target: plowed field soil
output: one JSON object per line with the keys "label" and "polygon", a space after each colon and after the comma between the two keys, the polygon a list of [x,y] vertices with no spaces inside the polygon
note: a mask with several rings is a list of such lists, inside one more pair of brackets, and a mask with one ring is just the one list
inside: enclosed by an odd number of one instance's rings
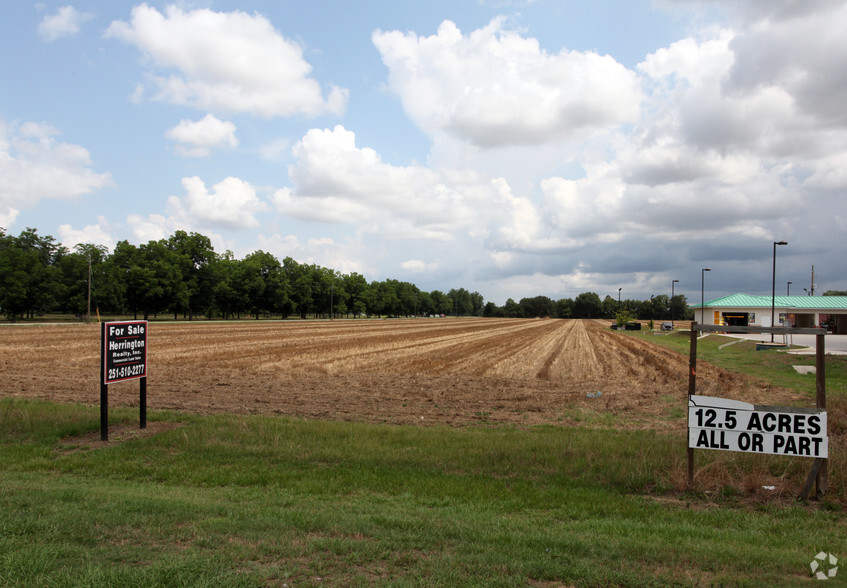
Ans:
{"label": "plowed field soil", "polygon": [[[688,358],[607,328],[608,322],[573,320],[448,319],[159,323],[149,324],[147,410],[170,409],[200,413],[265,413],[310,418],[422,424],[522,423],[580,423],[613,412],[616,424],[629,427],[667,427],[672,415],[674,426],[684,427],[688,374]],[[98,325],[0,326],[0,395],[99,404],[99,326]],[[759,386],[750,380],[701,363],[698,370],[698,392],[771,404],[789,396]],[[109,385],[110,406],[138,404],[138,381]]]}

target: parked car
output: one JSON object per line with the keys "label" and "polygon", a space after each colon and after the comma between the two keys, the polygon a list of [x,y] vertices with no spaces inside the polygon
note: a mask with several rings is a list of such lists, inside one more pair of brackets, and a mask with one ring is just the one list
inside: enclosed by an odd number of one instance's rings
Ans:
{"label": "parked car", "polygon": [[663,322],[661,325],[661,330],[664,331],[672,331],[674,327],[672,322]]}

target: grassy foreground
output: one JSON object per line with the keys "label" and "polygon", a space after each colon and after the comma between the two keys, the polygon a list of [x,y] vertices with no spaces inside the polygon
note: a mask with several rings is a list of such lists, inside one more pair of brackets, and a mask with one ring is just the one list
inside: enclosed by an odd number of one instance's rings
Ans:
{"label": "grassy foreground", "polygon": [[[790,500],[748,501],[729,485],[712,494],[689,494],[673,489],[686,464],[683,434],[564,427],[426,428],[311,421],[255,416],[202,417],[152,412],[150,424],[172,421],[177,426],[155,435],[102,444],[91,438],[100,425],[98,408],[7,399],[0,400],[0,585],[7,586],[419,586],[796,585],[810,582],[809,562],[820,550],[847,558],[846,519],[837,501],[805,506]],[[802,475],[806,462],[776,458],[764,465],[787,476]],[[135,423],[136,413],[119,408],[111,413],[111,425]],[[707,469],[729,458],[706,451],[698,463]],[[751,464],[737,453],[730,467],[743,470]]]}

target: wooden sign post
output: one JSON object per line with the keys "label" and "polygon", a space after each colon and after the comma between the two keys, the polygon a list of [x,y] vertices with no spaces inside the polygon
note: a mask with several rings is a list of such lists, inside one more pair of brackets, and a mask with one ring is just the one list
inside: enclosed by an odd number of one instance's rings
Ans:
{"label": "wooden sign post", "polygon": [[[816,459],[799,497],[807,500],[813,483],[817,481],[817,493],[822,496],[827,490],[827,468],[828,446],[825,379],[825,330],[816,328],[775,327],[770,328],[711,325],[700,325],[696,323],[692,324],[689,362],[690,366],[688,393],[688,488],[692,490],[694,483],[694,449],[707,449],[808,457]],[[816,334],[816,408],[781,407],[757,405],[735,400],[709,397],[696,395],[697,341],[699,332],[732,333]]]}

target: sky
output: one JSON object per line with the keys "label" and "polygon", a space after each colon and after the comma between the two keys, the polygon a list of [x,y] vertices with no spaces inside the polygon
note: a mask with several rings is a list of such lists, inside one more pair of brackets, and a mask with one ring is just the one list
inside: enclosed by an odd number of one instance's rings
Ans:
{"label": "sky", "polygon": [[847,0],[331,0],[230,0],[20,2],[0,3],[0,226],[13,235],[30,226],[71,248],[78,243],[147,243],[183,230],[207,235],[218,253],[230,251],[239,258],[258,250],[374,279],[410,281],[425,291],[467,288],[496,303],[542,295],[558,300],[589,291],[630,300],[682,293],[693,303],[732,293],[769,294],[810,290],[814,265],[816,295],[847,286]]}

